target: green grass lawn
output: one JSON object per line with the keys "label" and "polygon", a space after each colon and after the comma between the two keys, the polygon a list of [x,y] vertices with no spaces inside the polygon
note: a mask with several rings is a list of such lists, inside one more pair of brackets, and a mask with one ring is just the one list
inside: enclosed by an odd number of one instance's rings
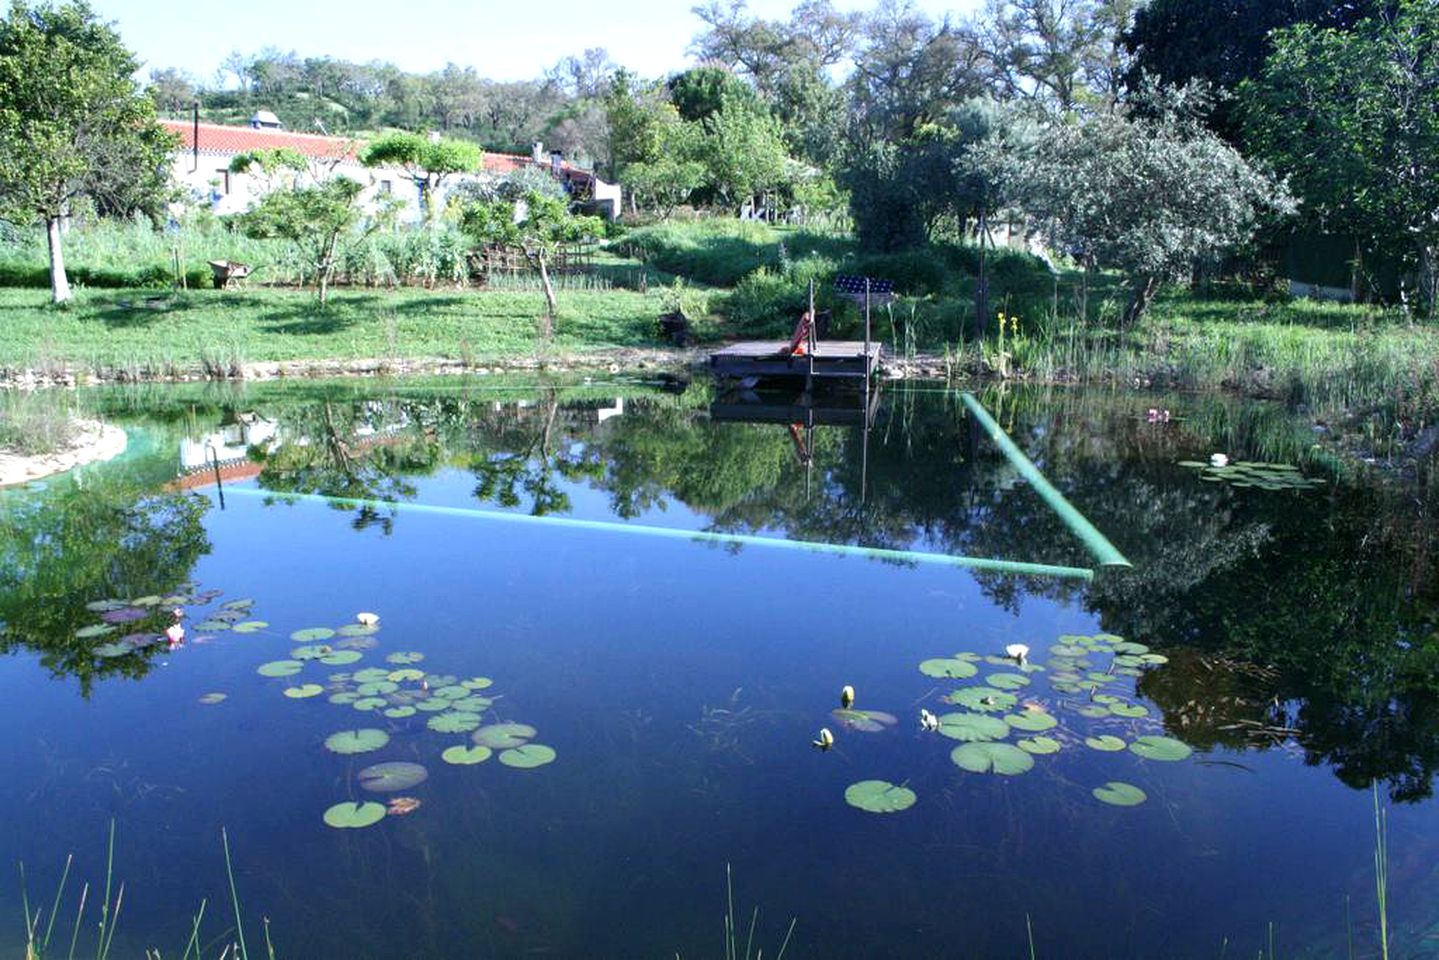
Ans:
{"label": "green grass lawn", "polygon": [[656,319],[662,311],[661,291],[572,291],[560,293],[554,345],[542,345],[535,334],[544,303],[540,293],[407,289],[392,291],[337,290],[323,311],[310,291],[268,289],[218,291],[84,290],[66,307],[50,307],[46,290],[0,288],[0,368],[111,370],[146,372],[278,360],[436,357],[482,361],[547,352],[575,352],[604,347],[658,346]]}

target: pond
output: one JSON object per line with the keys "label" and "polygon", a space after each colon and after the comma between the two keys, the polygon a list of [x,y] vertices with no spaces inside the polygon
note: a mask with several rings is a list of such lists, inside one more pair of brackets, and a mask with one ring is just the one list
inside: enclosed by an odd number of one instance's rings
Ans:
{"label": "pond", "polygon": [[[91,884],[81,944],[93,944],[114,823],[114,885],[126,884],[111,955],[182,954],[201,904],[207,957],[235,925],[220,829],[226,830],[249,951],[261,957],[267,933],[280,957],[722,957],[731,917],[739,954],[798,957],[1047,957],[1377,956],[1381,939],[1375,878],[1376,802],[1387,837],[1387,931],[1398,956],[1439,956],[1439,809],[1431,796],[1439,749],[1439,665],[1432,488],[1356,471],[1325,454],[1312,424],[1281,405],[1093,391],[990,390],[977,399],[1037,467],[1133,566],[1105,567],[989,436],[956,391],[888,384],[871,406],[839,394],[803,410],[785,393],[726,394],[672,379],[545,383],[473,378],[436,381],[112,388],[87,398],[133,436],[124,459],[0,495],[0,710],[11,732],[0,755],[0,863],[24,862],[30,903],[48,910],[68,854],[74,854],[55,941],[68,940],[83,881]],[[0,947],[18,954],[26,927],[19,896],[0,899]]]}

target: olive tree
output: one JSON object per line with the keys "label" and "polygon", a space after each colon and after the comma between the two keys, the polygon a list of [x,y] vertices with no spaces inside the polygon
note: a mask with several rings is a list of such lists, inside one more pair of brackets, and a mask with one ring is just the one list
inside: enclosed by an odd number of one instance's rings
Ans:
{"label": "olive tree", "polygon": [[0,217],[20,225],[43,224],[47,234],[53,303],[63,303],[71,297],[62,248],[62,224],[77,197],[90,197],[100,208],[124,212],[156,206],[168,187],[166,162],[174,141],[156,122],[153,102],[142,93],[133,76],[138,64],[112,27],[98,20],[85,2],[30,7],[25,0],[15,0],[0,25]]}
{"label": "olive tree", "polygon": [[1048,232],[1051,243],[1080,262],[1087,272],[1097,267],[1120,270],[1131,287],[1123,322],[1132,324],[1146,312],[1161,283],[1186,273],[1196,261],[1221,255],[1250,241],[1265,214],[1291,214],[1296,207],[1285,186],[1254,166],[1201,123],[1208,99],[1199,88],[1149,91],[1143,109],[1097,115],[1078,121],[1054,119],[1022,149],[1001,139],[988,142],[978,153],[977,170],[1004,187],[1023,211]]}

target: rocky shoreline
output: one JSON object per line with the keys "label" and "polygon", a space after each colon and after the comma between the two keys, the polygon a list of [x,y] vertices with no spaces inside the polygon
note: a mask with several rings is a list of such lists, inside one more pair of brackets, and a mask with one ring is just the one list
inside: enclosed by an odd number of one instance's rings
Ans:
{"label": "rocky shoreline", "polygon": [[112,459],[125,451],[128,440],[125,430],[93,420],[79,420],[75,423],[77,430],[74,441],[64,449],[51,453],[26,456],[0,451],[0,487],[30,482],[70,470],[80,466]]}

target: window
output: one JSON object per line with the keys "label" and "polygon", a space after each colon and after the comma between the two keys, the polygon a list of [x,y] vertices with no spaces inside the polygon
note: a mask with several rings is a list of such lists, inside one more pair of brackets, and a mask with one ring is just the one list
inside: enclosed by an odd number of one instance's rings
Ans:
{"label": "window", "polygon": [[379,180],[378,192],[385,195],[388,195],[392,193],[392,182],[389,180]]}

